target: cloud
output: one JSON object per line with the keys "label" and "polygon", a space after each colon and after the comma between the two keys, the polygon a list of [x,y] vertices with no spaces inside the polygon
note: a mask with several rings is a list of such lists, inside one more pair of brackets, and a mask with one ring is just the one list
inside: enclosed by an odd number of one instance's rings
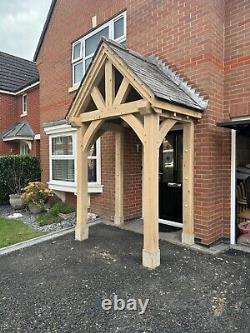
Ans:
{"label": "cloud", "polygon": [[52,0],[0,0],[0,51],[6,52],[18,56],[32,60],[48,11]]}

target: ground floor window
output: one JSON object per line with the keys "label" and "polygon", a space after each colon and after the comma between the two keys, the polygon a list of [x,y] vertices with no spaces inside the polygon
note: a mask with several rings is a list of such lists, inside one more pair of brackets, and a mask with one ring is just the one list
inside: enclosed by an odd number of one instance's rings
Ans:
{"label": "ground floor window", "polygon": [[27,143],[25,142],[21,142],[20,145],[20,155],[25,156],[29,154],[29,147]]}
{"label": "ground floor window", "polygon": [[[77,180],[76,167],[77,158],[76,149],[76,133],[69,133],[65,134],[51,135],[50,138],[50,183],[61,185],[63,184],[67,185],[76,186],[76,178]],[[88,174],[89,184],[95,185],[96,184],[101,184],[101,174],[100,167],[101,169],[100,150],[100,139],[98,139],[91,148],[88,159]]]}

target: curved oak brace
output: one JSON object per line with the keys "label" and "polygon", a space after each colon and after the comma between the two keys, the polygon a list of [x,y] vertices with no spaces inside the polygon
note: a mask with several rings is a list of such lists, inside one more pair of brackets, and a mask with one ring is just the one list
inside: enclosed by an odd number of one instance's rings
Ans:
{"label": "curved oak brace", "polygon": [[93,141],[93,137],[94,138],[96,133],[101,126],[104,121],[103,119],[99,120],[96,120],[91,122],[91,123],[88,127],[84,135],[82,143],[82,150],[87,152],[90,146]]}
{"label": "curved oak brace", "polygon": [[158,147],[160,147],[161,144],[163,140],[169,131],[177,122],[176,120],[168,119],[167,119],[163,121],[160,126],[159,133]]}
{"label": "curved oak brace", "polygon": [[145,133],[144,128],[141,122],[132,114],[126,114],[128,115],[121,116],[119,117],[123,120],[132,128],[137,135],[143,145],[144,143],[145,138]]}

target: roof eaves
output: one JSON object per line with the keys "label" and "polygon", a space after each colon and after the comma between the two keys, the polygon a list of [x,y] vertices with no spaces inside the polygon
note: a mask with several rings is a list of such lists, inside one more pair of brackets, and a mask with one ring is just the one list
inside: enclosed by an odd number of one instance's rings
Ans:
{"label": "roof eaves", "polygon": [[201,110],[205,110],[206,109],[208,105],[208,101],[203,98],[199,93],[188,84],[188,82],[184,81],[182,77],[172,70],[170,66],[165,64],[159,57],[153,55],[148,57],[149,61],[154,64],[161,70],[162,70],[164,74],[170,78],[174,82],[196,103],[197,103]]}
{"label": "roof eaves", "polygon": [[43,29],[38,42],[33,59],[33,61],[36,61],[41,47],[46,33],[50,22],[51,17],[53,13],[57,0],[52,0],[47,17],[45,23],[43,27]]}

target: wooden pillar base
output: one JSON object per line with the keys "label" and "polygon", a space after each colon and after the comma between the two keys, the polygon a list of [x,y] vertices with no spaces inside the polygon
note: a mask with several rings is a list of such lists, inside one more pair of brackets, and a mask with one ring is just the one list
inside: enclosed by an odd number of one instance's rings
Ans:
{"label": "wooden pillar base", "polygon": [[190,245],[194,245],[194,235],[192,234],[185,233],[183,230],[182,235],[182,243],[185,244]]}
{"label": "wooden pillar base", "polygon": [[143,266],[151,269],[155,269],[156,267],[160,266],[160,250],[158,249],[157,251],[153,252],[148,251],[144,249],[143,248],[142,257],[142,262]]}
{"label": "wooden pillar base", "polygon": [[118,226],[121,225],[125,224],[124,223],[124,218],[119,216],[114,216],[114,224]]}
{"label": "wooden pillar base", "polygon": [[88,225],[84,224],[85,225],[79,225],[77,226],[76,224],[75,231],[75,240],[82,241],[88,239],[89,232],[88,228],[89,229]]}

